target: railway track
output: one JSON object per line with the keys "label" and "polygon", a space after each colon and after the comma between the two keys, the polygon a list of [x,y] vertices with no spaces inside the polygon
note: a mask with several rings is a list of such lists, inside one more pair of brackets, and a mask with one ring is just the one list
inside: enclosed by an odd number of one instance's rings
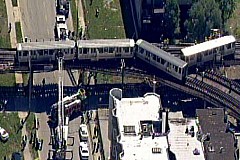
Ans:
{"label": "railway track", "polygon": [[[205,83],[199,80],[188,77],[186,79],[185,85],[173,82],[162,78],[156,77],[155,76],[155,80],[162,85],[165,85],[183,92],[194,95],[195,96],[203,99],[216,106],[221,107],[225,107],[229,108],[232,114],[235,118],[239,119],[240,113],[240,108],[237,107],[240,106],[240,101],[236,99],[230,95],[224,92],[219,89]],[[137,78],[142,79],[153,79],[153,75],[147,74],[147,73],[140,70],[139,70],[137,74],[134,70],[130,69],[125,71],[125,75],[128,76]],[[121,76],[121,72],[118,72],[103,70],[99,71],[102,73]],[[93,71],[95,70],[90,70]]]}
{"label": "railway track", "polygon": [[222,104],[223,106],[227,106],[229,109],[238,114],[240,114],[240,108],[237,107],[240,106],[240,101],[236,99],[228,94],[224,92],[219,89],[205,83],[197,79],[192,78],[188,77],[187,76],[186,82],[185,84],[190,87],[212,98],[216,100]]}
{"label": "railway track", "polygon": [[232,89],[234,91],[238,94],[240,95],[240,84],[239,84],[236,82],[226,77],[225,77],[219,73],[208,70],[206,71],[205,72],[204,77],[208,77],[207,78],[212,80],[222,85],[228,87],[226,88],[230,88],[230,90]]}

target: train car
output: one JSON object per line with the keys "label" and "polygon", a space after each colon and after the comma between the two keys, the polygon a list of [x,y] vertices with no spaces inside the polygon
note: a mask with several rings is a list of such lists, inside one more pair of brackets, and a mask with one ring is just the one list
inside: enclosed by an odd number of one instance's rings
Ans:
{"label": "train car", "polygon": [[131,58],[134,56],[133,53],[133,48],[134,50],[135,43],[133,39],[95,39],[91,40],[81,40],[77,41],[78,57],[78,59],[83,60],[98,60],[103,59],[122,58]]}
{"label": "train car", "polygon": [[58,52],[60,52],[64,53],[64,59],[66,60],[70,60],[75,59],[75,42],[73,41],[45,41],[43,42],[36,42],[22,43],[18,43],[17,46],[17,50],[16,57],[17,55],[17,60],[19,63],[23,63],[28,62],[28,61],[31,55],[31,60],[34,62],[47,62],[55,61],[58,54]]}
{"label": "train car", "polygon": [[188,63],[189,66],[193,66],[195,65],[200,66],[207,62],[212,61],[218,61],[222,59],[226,56],[233,56],[234,58],[235,48],[235,44],[236,40],[234,36],[225,36],[223,37],[222,37],[204,42],[199,44],[181,49],[182,54],[181,59]]}
{"label": "train car", "polygon": [[142,60],[163,71],[168,74],[178,79],[179,80],[183,80],[187,74],[188,70],[188,66],[186,62],[176,57],[175,57],[169,53],[164,51],[149,43],[141,39],[136,42],[137,48],[136,52],[136,56]]}

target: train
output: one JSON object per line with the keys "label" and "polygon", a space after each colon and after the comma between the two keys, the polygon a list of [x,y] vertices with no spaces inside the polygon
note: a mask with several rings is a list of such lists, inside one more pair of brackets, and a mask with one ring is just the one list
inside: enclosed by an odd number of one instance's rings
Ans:
{"label": "train", "polygon": [[65,61],[77,59],[86,60],[94,60],[94,61],[103,59],[122,58],[132,58],[134,55],[134,49],[135,43],[133,39],[96,39],[94,40],[79,40],[75,43],[76,42],[72,40],[60,41],[53,41],[37,42],[21,43],[17,44],[16,62],[21,63],[27,63],[30,57],[33,62],[38,62],[47,61],[51,62],[57,60],[58,54],[60,52],[62,53]]}
{"label": "train", "polygon": [[16,57],[16,62],[21,63],[28,63],[30,58],[34,62],[40,62],[45,61],[52,62],[57,60],[59,53],[62,53],[65,61],[71,61],[76,59],[81,60],[86,60],[95,61],[111,59],[125,59],[138,58],[146,62],[163,71],[173,77],[179,80],[183,80],[188,75],[188,71],[189,67],[193,67],[203,65],[208,62],[220,60],[226,57],[234,57],[236,40],[235,37],[230,35],[231,36],[225,36],[211,40],[191,46],[181,49],[181,53],[180,57],[176,57],[156,46],[144,40],[140,39],[135,42],[133,39],[104,39],[82,40],[74,41],[70,40],[64,41],[53,41],[21,43],[17,44]]}
{"label": "train", "polygon": [[157,68],[174,77],[180,80],[183,80],[185,74],[186,76],[187,74],[187,66],[188,64],[184,61],[176,57],[175,57],[169,53],[162,50],[155,46],[154,46],[146,41],[141,39],[140,39],[136,42],[137,48],[136,57],[137,57],[146,62]]}
{"label": "train", "polygon": [[225,36],[221,37],[211,40],[201,43],[188,47],[181,49],[182,55],[181,54],[181,59],[188,63],[189,66],[201,66],[208,62],[213,61],[219,61],[223,60],[224,57],[232,56],[233,58],[235,51],[235,45],[236,41],[235,37],[230,35],[231,36]]}

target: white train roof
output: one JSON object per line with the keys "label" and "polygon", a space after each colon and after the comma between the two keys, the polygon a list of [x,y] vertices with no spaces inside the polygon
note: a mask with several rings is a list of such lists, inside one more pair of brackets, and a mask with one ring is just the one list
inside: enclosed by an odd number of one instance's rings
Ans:
{"label": "white train roof", "polygon": [[201,52],[213,49],[214,48],[219,47],[223,45],[231,43],[236,41],[235,37],[233,36],[226,36],[222,37],[208,41],[188,47],[181,49],[182,52],[184,56],[190,56],[195,54]]}
{"label": "white train roof", "polygon": [[146,50],[152,53],[161,58],[174,65],[182,68],[186,66],[187,64],[186,62],[178,58],[163,50],[145,41],[141,39],[139,39],[136,43],[137,45]]}
{"label": "white train roof", "polygon": [[75,44],[75,42],[70,40],[66,40],[68,41],[51,41],[35,42],[19,43],[17,45],[17,50],[20,51],[36,50],[51,49],[63,49],[74,48]]}
{"label": "white train roof", "polygon": [[133,39],[93,39],[91,40],[78,40],[77,43],[78,48],[95,48],[112,47],[134,47],[135,43]]}

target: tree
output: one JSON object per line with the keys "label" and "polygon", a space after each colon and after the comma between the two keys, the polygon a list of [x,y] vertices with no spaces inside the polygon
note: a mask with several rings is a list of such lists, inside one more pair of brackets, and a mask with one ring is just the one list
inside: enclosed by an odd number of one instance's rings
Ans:
{"label": "tree", "polygon": [[165,27],[165,36],[163,36],[170,39],[174,38],[174,35],[178,33],[179,33],[179,27],[180,15],[180,11],[178,3],[178,0],[167,0],[166,3],[164,19],[165,24],[164,29]]}
{"label": "tree", "polygon": [[221,24],[221,11],[220,11],[218,3],[215,2],[215,0],[199,0],[198,2],[194,3],[189,12],[189,16],[190,18],[184,23],[185,27],[187,27],[188,34],[188,38],[193,41],[193,40],[197,40],[195,39],[202,41],[206,38],[205,37],[210,35],[210,32],[212,28],[220,28]]}
{"label": "tree", "polygon": [[232,15],[235,9],[236,4],[235,1],[236,0],[216,0],[217,3],[218,1],[219,7],[219,8],[221,11],[222,24],[222,28],[225,28],[225,23]]}

